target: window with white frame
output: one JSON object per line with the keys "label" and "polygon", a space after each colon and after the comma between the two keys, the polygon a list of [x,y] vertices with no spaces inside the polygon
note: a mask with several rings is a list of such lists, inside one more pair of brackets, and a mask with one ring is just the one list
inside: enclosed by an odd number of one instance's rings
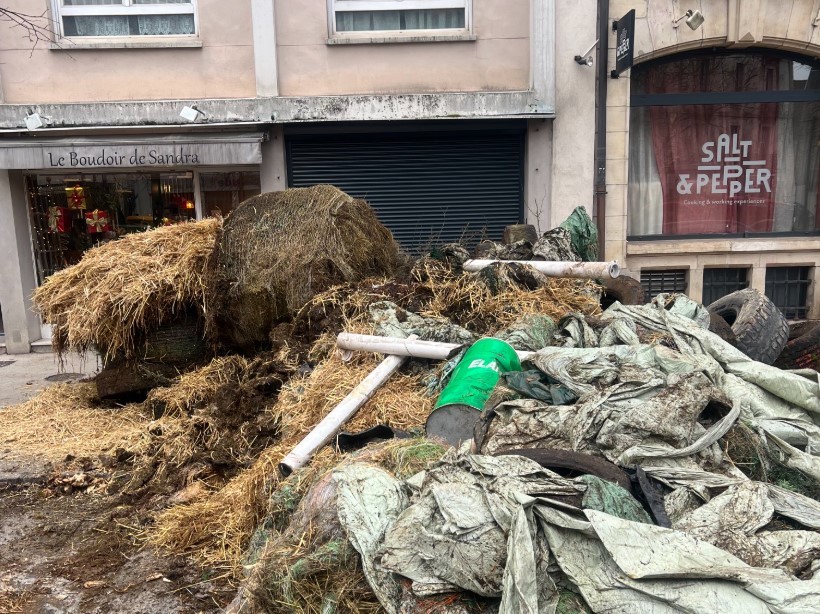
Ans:
{"label": "window with white frame", "polygon": [[328,0],[329,15],[331,35],[345,36],[358,33],[384,33],[393,34],[406,32],[413,33],[420,31],[435,31],[435,35],[458,34],[468,33],[470,29],[470,12],[472,0]]}
{"label": "window with white frame", "polygon": [[71,38],[92,37],[181,36],[192,36],[197,34],[196,14],[194,0],[52,0],[55,18],[62,36]]}

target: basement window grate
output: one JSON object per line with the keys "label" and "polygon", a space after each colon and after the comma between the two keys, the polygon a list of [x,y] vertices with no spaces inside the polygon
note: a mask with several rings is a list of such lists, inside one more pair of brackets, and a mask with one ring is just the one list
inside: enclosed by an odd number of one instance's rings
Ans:
{"label": "basement window grate", "polygon": [[703,294],[702,301],[704,305],[708,305],[721,298],[736,291],[744,289],[748,287],[748,268],[710,268],[703,271]]}
{"label": "basement window grate", "polygon": [[808,300],[809,274],[810,267],[800,266],[796,267],[767,267],[766,274],[765,293],[781,311],[787,319],[805,319],[808,309],[807,304]]}
{"label": "basement window grate", "polygon": [[655,270],[641,271],[641,282],[645,295],[646,300],[651,300],[657,295],[663,293],[685,293],[687,288],[687,269],[678,269],[676,270]]}

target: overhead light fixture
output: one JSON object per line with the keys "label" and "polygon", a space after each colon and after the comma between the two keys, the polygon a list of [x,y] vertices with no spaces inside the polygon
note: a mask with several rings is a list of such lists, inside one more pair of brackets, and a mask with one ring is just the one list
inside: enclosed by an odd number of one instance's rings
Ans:
{"label": "overhead light fixture", "polygon": [[705,19],[700,10],[693,10],[691,9],[686,11],[686,13],[673,21],[673,27],[677,28],[679,26],[679,22],[684,19],[686,24],[690,29],[695,30],[699,28],[704,23]]}
{"label": "overhead light fixture", "polygon": [[191,106],[184,106],[181,111],[179,115],[184,119],[189,122],[195,122],[200,116],[205,114],[197,109],[196,105]]}
{"label": "overhead light fixture", "polygon": [[595,48],[599,41],[597,39],[590,48],[585,52],[583,54],[577,55],[574,58],[575,62],[580,65],[589,67],[593,66],[593,58],[591,54],[592,50]]}
{"label": "overhead light fixture", "polygon": [[24,120],[27,130],[35,130],[40,128],[45,125],[44,117],[39,114],[32,111],[29,111]]}

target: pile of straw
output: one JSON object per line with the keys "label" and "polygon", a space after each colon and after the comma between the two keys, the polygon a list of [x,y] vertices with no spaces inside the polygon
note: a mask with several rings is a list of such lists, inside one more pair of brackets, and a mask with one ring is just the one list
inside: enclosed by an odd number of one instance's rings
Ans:
{"label": "pile of straw", "polygon": [[266,343],[268,333],[275,323],[299,309],[317,293],[340,283],[357,281],[369,276],[393,274],[399,264],[399,251],[390,231],[381,224],[366,202],[353,198],[333,186],[321,185],[259,195],[245,201],[234,210],[225,222],[219,246],[215,313],[218,318],[222,339],[239,350],[250,350]]}
{"label": "pile of straw", "polygon": [[189,485],[193,479],[204,480],[213,485],[221,485],[239,470],[250,466],[264,449],[279,439],[281,425],[278,414],[269,410],[279,390],[295,369],[286,352],[261,354],[251,360],[240,356],[218,357],[205,366],[183,375],[171,386],[154,389],[146,400],[145,405],[157,419],[128,445],[135,454],[134,465],[124,491],[133,494],[140,494],[145,487],[151,492],[171,492]]}
{"label": "pile of straw", "polygon": [[113,450],[124,441],[140,436],[150,418],[140,405],[129,405],[117,409],[101,406],[96,396],[96,389],[93,383],[80,382],[56,384],[47,388],[38,395],[21,404],[0,409],[0,421],[3,425],[0,446],[24,457],[37,457],[47,461],[60,462],[70,455],[77,457],[87,456],[92,457]]}
{"label": "pile of straw", "polygon": [[[202,565],[223,568],[239,575],[242,553],[252,533],[266,512],[268,499],[280,482],[278,463],[316,424],[374,368],[379,359],[371,355],[357,355],[347,364],[334,354],[316,368],[310,376],[291,379],[283,388],[276,403],[270,410],[281,426],[280,441],[266,449],[252,466],[205,499],[190,505],[174,507],[160,514],[148,538],[150,543],[181,553],[191,554]],[[399,374],[389,380],[345,427],[352,431],[384,423],[403,430],[422,427],[432,407],[433,399],[424,396],[424,389],[419,376]]]}
{"label": "pile of straw", "polygon": [[211,261],[221,224],[220,220],[208,219],[199,222],[180,224],[128,235],[87,251],[79,263],[53,274],[35,291],[34,302],[44,320],[52,325],[52,337],[55,350],[61,354],[69,349],[83,351],[94,345],[103,355],[106,363],[120,353],[128,360],[137,358],[144,335],[194,307],[204,316]]}

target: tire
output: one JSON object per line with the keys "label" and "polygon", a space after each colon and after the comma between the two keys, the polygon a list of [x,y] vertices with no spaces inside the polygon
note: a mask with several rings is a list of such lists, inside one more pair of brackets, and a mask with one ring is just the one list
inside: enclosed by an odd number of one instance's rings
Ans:
{"label": "tire", "polygon": [[644,292],[640,282],[629,276],[625,275],[612,279],[613,278],[604,279],[602,283],[604,290],[601,300],[601,305],[604,309],[608,307],[616,300],[625,305],[643,305],[645,302]]}
{"label": "tire", "polygon": [[787,343],[774,365],[783,369],[809,368],[820,371],[820,321],[809,321],[794,327],[795,331],[801,334]]}
{"label": "tire", "polygon": [[730,326],[736,337],[736,347],[754,360],[767,364],[772,364],[780,354],[788,340],[789,330],[787,321],[774,304],[764,295],[753,289],[745,289],[730,294],[714,302],[707,308],[710,312],[722,317]]}
{"label": "tire", "polygon": [[709,331],[715,334],[725,341],[736,347],[737,345],[737,341],[736,336],[732,328],[724,318],[711,311],[709,311],[710,317]]}

